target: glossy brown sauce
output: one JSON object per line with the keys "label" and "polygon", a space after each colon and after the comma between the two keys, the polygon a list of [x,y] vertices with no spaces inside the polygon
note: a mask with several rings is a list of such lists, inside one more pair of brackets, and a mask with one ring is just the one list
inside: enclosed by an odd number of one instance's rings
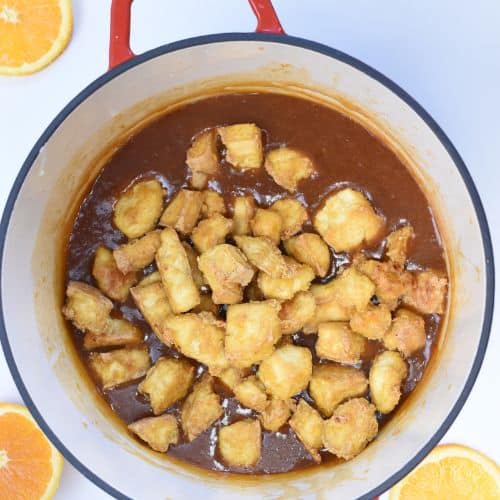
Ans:
{"label": "glossy brown sauce", "polygon": [[[185,164],[185,156],[193,135],[208,127],[241,122],[254,122],[264,130],[266,149],[285,144],[302,150],[313,160],[317,172],[315,176],[300,183],[297,196],[308,208],[310,216],[329,192],[343,185],[354,185],[369,195],[377,209],[386,217],[388,231],[406,220],[413,225],[416,236],[409,252],[410,263],[415,266],[427,267],[446,272],[444,253],[429,203],[411,174],[391,150],[359,124],[334,110],[307,100],[284,95],[244,93],[212,97],[189,104],[162,117],[134,135],[117,151],[99,174],[80,207],[69,236],[65,278],[95,284],[90,273],[95,249],[102,244],[112,249],[127,240],[112,224],[112,207],[119,194],[138,177],[157,177],[167,190],[167,201],[182,187],[188,187],[188,170]],[[262,455],[255,467],[241,469],[226,467],[217,458],[216,437],[219,426],[256,414],[240,405],[222,386],[217,385],[216,390],[221,393],[225,412],[222,418],[191,443],[183,440],[169,449],[167,454],[207,469],[249,473],[267,473],[284,472],[314,465],[312,459],[287,425],[278,433],[263,432]],[[241,173],[223,165],[220,175],[209,183],[209,187],[222,193],[230,208],[233,195],[252,194],[263,207],[286,194],[284,190],[273,181],[263,169]],[[149,404],[137,391],[139,381],[100,393],[125,424],[152,414]],[[409,375],[403,387],[404,398],[420,380],[431,355],[441,319],[437,314],[426,317],[427,344],[423,351],[409,359]],[[152,361],[165,354],[182,355],[164,345],[156,338],[131,299],[116,307],[116,312],[140,327],[145,334]],[[369,341],[361,366],[368,373],[373,357],[382,347],[377,341]],[[87,363],[87,354],[82,349],[83,334],[67,323],[76,347],[83,362]],[[292,337],[296,344],[313,346],[316,336],[297,334]],[[345,255],[335,255],[330,278],[334,276],[336,269],[348,261]],[[336,460],[328,453],[322,453],[324,463]],[[378,417],[381,425],[391,418],[390,414]],[[176,405],[167,412],[179,413],[181,405]],[[145,273],[155,269],[151,265]],[[303,397],[311,401],[306,392]],[[377,253],[377,245],[372,250]]]}

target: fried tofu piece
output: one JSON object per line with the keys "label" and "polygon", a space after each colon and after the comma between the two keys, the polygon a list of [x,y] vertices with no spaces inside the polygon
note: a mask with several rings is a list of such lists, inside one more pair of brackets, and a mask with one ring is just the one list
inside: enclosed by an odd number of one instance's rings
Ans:
{"label": "fried tofu piece", "polygon": [[306,388],[310,380],[312,373],[312,357],[311,352],[308,348],[296,346],[292,344],[288,344],[277,349],[273,354],[262,361],[257,372],[259,378],[266,388],[266,391],[275,398],[285,400],[299,393]]}
{"label": "fried tofu piece", "polygon": [[107,347],[124,346],[124,345],[137,344],[143,340],[143,335],[140,329],[127,320],[109,318],[106,329],[104,331],[94,332],[88,331],[84,337],[83,348],[86,350],[90,350]]}
{"label": "fried tofu piece", "polygon": [[297,191],[297,186],[300,181],[313,175],[314,171],[312,161],[304,154],[296,150],[286,147],[280,147],[267,153],[264,166],[267,172],[277,184],[292,192]]}
{"label": "fried tofu piece", "polygon": [[79,329],[83,331],[104,332],[107,327],[109,315],[113,307],[113,303],[97,289],[85,283],[76,281],[69,281],[66,291],[66,303],[62,310],[64,316],[74,324]]}
{"label": "fried tofu piece", "polygon": [[232,245],[226,244],[222,244],[216,246],[205,252],[198,258],[198,265],[205,279],[212,291],[212,299],[215,304],[232,304],[241,302],[243,295],[243,286],[245,286],[253,279],[254,271],[241,251]]}
{"label": "fried tofu piece", "polygon": [[177,420],[174,415],[167,414],[156,417],[149,417],[141,419],[128,425],[128,429],[138,436],[142,440],[146,442],[153,450],[164,453],[168,451],[169,446],[177,444],[179,440],[179,432]]}
{"label": "fried tofu piece", "polygon": [[160,231],[156,230],[147,233],[143,236],[120,246],[113,251],[113,255],[116,265],[122,274],[126,274],[135,271],[141,270],[151,264],[154,260],[156,252],[160,245]]}
{"label": "fried tofu piece", "polygon": [[362,396],[367,392],[368,386],[368,381],[363,371],[350,366],[337,365],[329,363],[321,365],[314,366],[311,380],[309,386],[309,393],[314,400],[318,408],[325,417],[330,417],[337,406],[344,401],[351,398]]}
{"label": "fried tofu piece", "polygon": [[89,361],[90,367],[98,379],[103,389],[109,389],[121,384],[137,379],[145,375],[151,364],[147,347],[142,345],[141,347],[117,349],[109,352],[99,353],[94,352],[89,355]]}
{"label": "fried tofu piece", "polygon": [[226,329],[225,350],[227,359],[235,368],[245,368],[261,361],[271,355],[274,350],[274,346],[281,336],[281,328],[277,310],[271,303],[267,302],[259,302],[230,305],[227,310],[226,319]]}
{"label": "fried tofu piece", "polygon": [[226,161],[236,168],[241,170],[248,169],[257,169],[261,167],[263,160],[262,134],[260,128],[252,123],[245,123],[243,124],[237,124],[218,128],[217,131],[226,149]]}
{"label": "fried tofu piece", "polygon": [[218,447],[223,462],[230,466],[239,467],[247,467],[253,465],[259,460],[261,452],[261,444],[262,438],[261,433],[261,429],[259,421],[254,419],[246,419],[220,428],[218,438]]}
{"label": "fried tofu piece", "polygon": [[208,218],[201,220],[192,232],[191,238],[198,252],[202,253],[214,247],[214,246],[222,244],[232,229],[233,221],[219,214],[216,214]]}
{"label": "fried tofu piece", "polygon": [[264,411],[268,403],[266,391],[264,386],[256,376],[249,376],[241,381],[234,389],[234,395],[242,405],[260,412]]}
{"label": "fried tofu piece", "polygon": [[244,371],[240,369],[230,366],[217,375],[217,378],[229,389],[234,392],[234,388],[243,380],[244,375]]}
{"label": "fried tofu piece", "polygon": [[202,294],[200,297],[200,304],[193,309],[194,314],[195,313],[208,312],[213,314],[215,317],[219,313],[219,309],[217,305],[213,301],[211,295],[207,294]]}
{"label": "fried tofu piece", "polygon": [[409,224],[408,224],[390,233],[386,239],[386,247],[385,256],[398,268],[403,269],[407,259],[407,253],[409,244],[415,236],[413,227]]}
{"label": "fried tofu piece", "polygon": [[316,304],[315,299],[311,292],[307,291],[300,291],[290,300],[282,303],[279,315],[281,323],[282,335],[292,334],[302,329],[307,323],[311,321],[315,314],[316,308]]}
{"label": "fried tofu piece", "polygon": [[284,199],[278,200],[270,206],[270,210],[277,212],[281,216],[282,222],[281,238],[285,240],[296,234],[301,230],[304,223],[308,220],[308,215],[306,209],[297,199]]}
{"label": "fried tofu piece", "polygon": [[123,303],[127,298],[129,293],[130,287],[134,285],[137,281],[136,273],[132,271],[124,275],[118,268],[113,255],[112,251],[105,247],[98,247],[96,251],[92,270],[92,274],[102,292],[112,299]]}
{"label": "fried tofu piece", "polygon": [[217,133],[215,129],[210,129],[199,134],[194,138],[190,147],[187,151],[186,158],[186,162],[192,173],[192,177],[191,184],[196,188],[203,188],[210,177],[216,174],[218,169]]}
{"label": "fried tofu piece", "polygon": [[271,399],[268,403],[266,407],[259,416],[262,427],[267,430],[273,432],[278,432],[280,428],[287,423],[291,415],[292,411],[294,411],[296,406],[293,399],[282,400],[280,399]]}
{"label": "fried tofu piece", "polygon": [[198,222],[204,198],[203,192],[184,189],[181,189],[170,202],[164,211],[159,221],[159,225],[172,228],[185,235],[189,235]]}
{"label": "fried tofu piece", "polygon": [[348,321],[350,316],[343,307],[339,305],[336,301],[316,304],[315,315],[304,325],[303,330],[305,334],[313,334],[318,332],[318,326],[322,323],[331,322]]}
{"label": "fried tofu piece", "polygon": [[203,203],[201,209],[201,218],[209,218],[216,214],[225,215],[226,211],[226,207],[224,199],[221,194],[215,191],[211,190],[204,190],[203,193]]}
{"label": "fried tofu piece", "polygon": [[269,238],[276,246],[280,242],[283,223],[281,216],[278,212],[268,209],[257,208],[254,217],[250,222],[250,226],[252,230],[252,234],[255,236],[260,236]]}
{"label": "fried tofu piece", "polygon": [[349,325],[354,332],[358,333],[371,340],[381,340],[389,329],[392,321],[391,311],[386,305],[382,304],[377,306],[369,304],[366,308],[360,311],[356,311],[351,317]]}
{"label": "fried tofu piece", "polygon": [[385,414],[390,413],[396,406],[401,396],[401,384],[408,374],[408,368],[406,362],[398,352],[392,351],[384,351],[376,356],[369,371],[370,395],[371,399],[380,413]]}
{"label": "fried tofu piece", "polygon": [[425,323],[423,318],[417,314],[407,309],[399,309],[396,313],[390,329],[385,335],[383,339],[384,346],[388,349],[393,350],[398,350],[407,358],[425,346],[426,340]]}
{"label": "fried tofu piece", "polygon": [[116,202],[113,208],[113,221],[116,227],[130,239],[137,238],[154,229],[162,211],[164,191],[160,183],[156,180],[149,180],[137,182],[123,193]]}
{"label": "fried tofu piece", "polygon": [[338,252],[348,252],[354,250],[364,243],[373,243],[381,233],[385,224],[385,220],[375,212],[369,200],[361,193],[350,188],[346,188],[330,195],[322,207],[316,213],[313,220],[315,228],[327,243]]}
{"label": "fried tofu piece", "polygon": [[362,336],[352,331],[349,327],[347,323],[338,322],[319,323],[318,330],[318,336],[315,348],[318,357],[342,363],[350,364],[354,364],[359,362],[365,349],[366,341]]}
{"label": "fried tofu piece", "polygon": [[189,390],[194,379],[195,371],[194,367],[187,361],[173,358],[161,357],[156,362],[148,371],[146,377],[138,386],[138,392],[148,397],[154,414],[158,415],[162,413],[179,400],[185,397]]}
{"label": "fried tofu piece", "polygon": [[448,281],[446,277],[434,271],[429,270],[427,271],[418,272],[413,275],[411,287],[408,289],[403,297],[404,304],[414,308],[419,312],[423,314],[444,314],[445,302],[447,294]]}
{"label": "fried tofu piece", "polygon": [[153,271],[155,272],[150,273],[140,280],[137,286],[144,286],[157,282],[161,282],[161,277],[159,272],[157,271]]}
{"label": "fried tofu piece", "polygon": [[198,266],[198,255],[196,251],[192,248],[190,244],[186,242],[182,242],[182,246],[184,247],[189,263],[191,269],[191,273],[196,286],[200,289],[207,284],[205,279]]}
{"label": "fried tofu piece", "polygon": [[318,450],[323,446],[322,438],[323,426],[324,422],[319,412],[308,404],[304,399],[300,399],[295,412],[289,422],[290,426],[316,463],[321,463],[321,457]]}
{"label": "fried tofu piece", "polygon": [[288,239],[284,240],[284,246],[287,253],[301,263],[309,265],[314,271],[317,276],[322,277],[326,276],[330,268],[331,258],[329,247],[320,236],[314,233],[304,233]]}
{"label": "fried tofu piece", "polygon": [[211,426],[215,421],[221,417],[224,411],[221,405],[219,395],[214,392],[213,387],[213,380],[210,375],[206,374],[195,384],[193,389],[186,399],[182,406],[181,415],[181,422],[183,431],[190,442]]}
{"label": "fried tofu piece", "polygon": [[199,292],[192,275],[191,268],[185,249],[181,243],[177,234],[172,228],[165,228],[161,233],[161,245],[156,254],[156,263],[163,282],[171,309],[176,314],[188,311],[200,303],[200,297]]}
{"label": "fried tofu piece", "polygon": [[233,206],[233,231],[234,235],[246,235],[250,233],[250,222],[254,217],[256,208],[254,198],[251,196],[239,196],[234,199]]}
{"label": "fried tofu piece", "polygon": [[374,439],[378,432],[378,424],[375,414],[375,406],[371,404],[364,398],[354,398],[342,404],[335,409],[331,418],[324,422],[322,438],[324,447],[331,453],[346,460],[350,460],[363,451],[367,444]]}
{"label": "fried tofu piece", "polygon": [[223,326],[223,322],[217,320],[212,314],[204,312],[197,314],[191,313],[175,316],[171,316],[165,320],[165,327],[167,330],[167,338],[171,338],[179,351],[186,356],[206,365],[210,373],[216,375],[222,372],[228,365],[224,352],[224,340],[225,332]]}

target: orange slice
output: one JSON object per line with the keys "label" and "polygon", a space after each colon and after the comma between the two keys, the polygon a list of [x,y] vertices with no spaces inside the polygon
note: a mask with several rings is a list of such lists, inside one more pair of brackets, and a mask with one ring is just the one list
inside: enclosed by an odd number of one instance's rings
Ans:
{"label": "orange slice", "polygon": [[72,32],[72,13],[71,0],[0,0],[0,74],[11,75],[22,75],[32,73],[41,69],[49,64],[64,50],[68,43]]}
{"label": "orange slice", "polygon": [[459,445],[442,445],[435,448],[417,468],[390,490],[390,500],[441,500],[445,499],[462,500],[500,500],[500,469],[496,463],[482,454],[470,448]]}
{"label": "orange slice", "polygon": [[40,430],[28,411],[23,405],[0,403],[0,496],[1,500],[28,499],[52,499],[58,486],[63,464],[62,457]]}

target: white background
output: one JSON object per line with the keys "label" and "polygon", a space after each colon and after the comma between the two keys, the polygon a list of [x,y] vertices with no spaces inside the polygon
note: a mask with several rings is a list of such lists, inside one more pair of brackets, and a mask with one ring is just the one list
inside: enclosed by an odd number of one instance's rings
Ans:
{"label": "white background", "polygon": [[[275,6],[285,30],[290,34],[322,42],[358,58],[379,70],[400,85],[422,104],[444,129],[464,159],[480,192],[489,220],[497,262],[500,267],[500,39],[500,3],[496,0],[377,0],[334,1],[330,0],[275,0]],[[70,45],[56,62],[36,75],[19,78],[0,77],[0,206],[4,204],[14,178],[33,144],[58,111],[85,86],[107,69],[109,14],[109,0],[74,0],[74,33]],[[245,0],[184,0],[180,1],[136,0],[133,11],[132,47],[138,53],[168,42],[197,35],[231,31],[253,31],[255,21]],[[484,365],[471,396],[443,441],[467,444],[481,450],[500,463],[499,401],[498,394],[500,351],[500,321],[497,313]],[[66,463],[58,498],[75,500],[109,498]],[[0,355],[0,401],[21,401],[4,360]]]}

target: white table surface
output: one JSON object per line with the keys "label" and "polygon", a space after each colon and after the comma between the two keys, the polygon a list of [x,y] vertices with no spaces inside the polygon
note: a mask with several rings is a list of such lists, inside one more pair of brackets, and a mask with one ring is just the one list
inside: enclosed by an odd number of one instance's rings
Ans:
{"label": "white table surface", "polygon": [[[275,0],[275,6],[285,30],[291,34],[321,42],[346,52],[371,65],[398,83],[423,105],[444,129],[464,159],[480,192],[489,220],[497,262],[500,268],[500,5],[497,0],[422,0],[418,2],[394,0],[335,2],[328,0]],[[109,0],[74,0],[74,33],[70,45],[56,62],[38,74],[21,78],[0,77],[0,203],[2,208],[12,183],[29,150],[53,117],[76,93],[106,70],[107,62],[109,18]],[[245,0],[184,0],[180,2],[161,2],[157,0],[136,0],[133,11],[132,47],[138,53],[165,43],[197,35],[229,31],[252,31],[256,22]],[[498,391],[500,353],[500,319],[497,313],[484,364],[471,395],[443,441],[467,444],[484,452],[500,463],[499,402]],[[66,463],[57,498],[74,500],[110,498]],[[0,355],[0,401],[21,401],[4,359]]]}

